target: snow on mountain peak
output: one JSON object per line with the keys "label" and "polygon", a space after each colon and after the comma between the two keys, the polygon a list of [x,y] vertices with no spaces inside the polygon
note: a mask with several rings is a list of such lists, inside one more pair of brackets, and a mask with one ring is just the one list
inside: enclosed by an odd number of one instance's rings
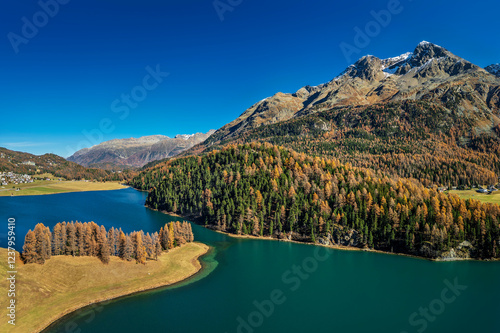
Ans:
{"label": "snow on mountain peak", "polygon": [[408,52],[398,56],[385,59],[382,60],[382,70],[384,70],[394,65],[406,60],[410,57],[411,57],[413,53],[412,52]]}
{"label": "snow on mountain peak", "polygon": [[400,61],[405,60],[412,55],[412,52],[407,52],[399,56],[386,59],[387,60],[399,62]]}
{"label": "snow on mountain peak", "polygon": [[500,63],[496,63],[498,64],[493,64],[486,67],[485,66],[485,70],[492,74],[497,76],[500,77]]}
{"label": "snow on mountain peak", "polygon": [[417,45],[420,46],[425,46],[432,45],[437,47],[441,47],[440,48],[442,47],[438,45],[424,40],[424,41],[421,42]]}
{"label": "snow on mountain peak", "polygon": [[181,138],[185,140],[187,140],[195,135],[193,134],[179,134],[174,137],[176,138]]}

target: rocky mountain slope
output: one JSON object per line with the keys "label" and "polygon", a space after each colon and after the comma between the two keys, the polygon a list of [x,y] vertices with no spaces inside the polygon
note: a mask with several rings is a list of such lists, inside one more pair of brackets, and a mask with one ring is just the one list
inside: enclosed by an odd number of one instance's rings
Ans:
{"label": "rocky mountain slope", "polygon": [[207,133],[198,133],[190,135],[178,135],[173,138],[161,135],[146,136],[140,138],[118,139],[107,141],[93,147],[81,149],[67,159],[72,161],[84,166],[89,166],[107,169],[115,169],[138,168],[152,161],[158,160],[174,156],[205,140],[216,131],[211,130]]}
{"label": "rocky mountain slope", "polygon": [[244,112],[240,117],[218,130],[206,143],[210,144],[233,138],[246,131],[251,129],[342,106],[356,106],[410,100],[426,101],[463,114],[463,117],[469,119],[475,123],[474,129],[475,133],[490,132],[500,121],[498,117],[500,109],[500,79],[489,72],[457,56],[440,46],[423,41],[412,51],[390,59],[380,59],[374,56],[364,56],[338,76],[329,82],[318,86],[306,86],[292,94],[278,93],[257,103]]}

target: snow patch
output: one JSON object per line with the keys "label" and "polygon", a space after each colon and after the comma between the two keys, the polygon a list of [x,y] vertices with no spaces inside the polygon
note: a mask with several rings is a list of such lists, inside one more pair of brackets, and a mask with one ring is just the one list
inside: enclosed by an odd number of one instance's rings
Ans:
{"label": "snow patch", "polygon": [[418,67],[416,67],[416,71],[419,72],[426,68],[430,66],[434,61],[438,63],[443,59],[445,58],[443,57],[439,57],[441,58],[433,58],[429,59],[426,63]]}
{"label": "snow patch", "polygon": [[185,140],[187,140],[195,135],[193,134],[179,134],[174,137],[176,138],[181,138]]}
{"label": "snow patch", "polygon": [[395,67],[388,69],[390,68],[384,69],[383,68],[384,75],[387,77],[394,75],[399,68],[401,66],[395,66]]}
{"label": "snow patch", "polygon": [[382,62],[395,63],[399,63],[397,62],[403,61],[409,58],[413,53],[411,52],[406,52],[399,56],[391,58],[383,59]]}
{"label": "snow patch", "polygon": [[499,76],[500,76],[500,63],[496,63],[498,64],[493,64],[486,67],[485,66],[485,70],[494,75]]}
{"label": "snow patch", "polygon": [[355,65],[353,64],[349,66],[342,72],[342,73],[335,77],[332,81],[337,81],[344,77],[349,71],[350,69],[355,68]]}
{"label": "snow patch", "polygon": [[384,73],[385,77],[388,77],[394,75],[400,67],[400,66],[404,64],[413,56],[413,52],[408,52],[399,56],[385,59],[382,60],[382,68],[381,68]]}
{"label": "snow patch", "polygon": [[393,65],[406,60],[413,54],[412,52],[408,52],[399,56],[390,58],[384,59],[382,61],[383,64],[382,69],[385,69],[392,66]]}
{"label": "snow patch", "polygon": [[424,40],[424,41],[421,42],[417,45],[420,46],[433,45],[437,47],[442,47],[438,45]]}

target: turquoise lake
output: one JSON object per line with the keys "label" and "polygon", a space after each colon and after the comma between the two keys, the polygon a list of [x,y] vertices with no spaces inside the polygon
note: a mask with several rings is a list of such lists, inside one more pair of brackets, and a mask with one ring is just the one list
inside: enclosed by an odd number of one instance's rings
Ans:
{"label": "turquoise lake", "polygon": [[[195,240],[208,244],[214,249],[202,259],[204,269],[201,273],[178,285],[127,297],[77,311],[50,327],[46,332],[93,332],[246,332],[374,332],[378,333],[427,332],[500,332],[500,262],[434,262],[400,256],[356,251],[333,250],[310,245],[264,240],[235,239],[193,224]],[[143,229],[146,233],[157,231],[167,222],[180,219],[149,210],[143,206],[147,194],[129,188],[115,191],[87,192],[25,197],[0,197],[0,217],[3,222],[0,246],[6,247],[7,218],[16,218],[17,249],[21,251],[25,233],[40,222],[50,226],[62,221],[93,221],[107,227],[120,227],[126,232]]]}

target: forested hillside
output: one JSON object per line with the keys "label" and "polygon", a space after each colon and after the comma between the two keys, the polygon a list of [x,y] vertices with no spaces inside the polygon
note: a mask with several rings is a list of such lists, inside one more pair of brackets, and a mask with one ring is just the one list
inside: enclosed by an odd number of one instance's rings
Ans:
{"label": "forested hillside", "polygon": [[474,129],[475,120],[467,118],[453,108],[448,109],[431,103],[418,101],[403,102],[352,107],[339,107],[271,125],[265,125],[248,131],[231,140],[213,144],[208,150],[218,149],[227,142],[246,143],[254,141],[268,142],[286,147],[315,156],[335,158],[358,167],[370,168],[402,177],[417,179],[426,186],[462,186],[497,184],[500,173],[500,126],[496,126],[493,131],[478,131]]}
{"label": "forested hillside", "polygon": [[67,179],[74,179],[78,180],[82,179],[99,180],[122,180],[127,179],[131,173],[127,172],[116,172],[99,169],[87,168],[73,162],[68,161],[57,155],[53,154],[35,155],[27,153],[15,151],[0,147],[0,171],[11,171],[15,173],[33,175],[43,173],[50,173],[57,177],[61,177]]}
{"label": "forested hillside", "polygon": [[[313,157],[267,143],[230,145],[202,156],[194,156],[169,160],[143,172],[133,179],[131,185],[149,192],[146,204],[152,208],[181,214],[198,216],[210,227],[231,233],[273,237],[282,239],[361,247],[411,254],[432,258],[441,257],[486,258],[499,257],[500,235],[500,206],[491,204],[484,204],[474,200],[464,200],[425,187],[418,181],[394,177],[385,172],[355,167],[340,162],[334,158]],[[399,132],[395,130],[387,139],[396,138]],[[432,134],[424,130],[416,135],[424,136]]]}

